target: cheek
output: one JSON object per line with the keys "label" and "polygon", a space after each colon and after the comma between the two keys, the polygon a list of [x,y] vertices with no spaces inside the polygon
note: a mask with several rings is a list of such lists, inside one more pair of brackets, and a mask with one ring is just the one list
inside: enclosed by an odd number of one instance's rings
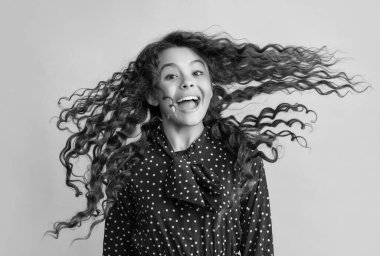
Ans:
{"label": "cheek", "polygon": [[158,95],[159,99],[159,106],[162,113],[166,113],[167,114],[172,112],[173,103],[173,95],[166,91],[162,91],[162,89]]}
{"label": "cheek", "polygon": [[213,96],[213,89],[211,85],[206,89],[208,90],[205,90],[205,93],[207,96],[208,99],[209,97],[210,101]]}
{"label": "cheek", "polygon": [[168,96],[173,97],[175,92],[174,88],[176,88],[172,85],[167,83],[160,83],[159,85],[158,83],[157,89],[163,97],[166,96]]}

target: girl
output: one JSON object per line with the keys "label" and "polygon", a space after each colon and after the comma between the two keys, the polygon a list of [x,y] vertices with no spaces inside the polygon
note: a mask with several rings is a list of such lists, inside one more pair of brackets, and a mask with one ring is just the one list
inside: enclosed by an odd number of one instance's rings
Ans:
{"label": "girl", "polygon": [[[278,158],[277,148],[272,143],[279,137],[289,136],[300,143],[303,138],[286,129],[275,132],[267,128],[290,127],[297,122],[303,130],[307,124],[296,118],[285,120],[278,117],[280,113],[310,111],[305,105],[284,103],[274,108],[264,108],[258,116],[248,114],[240,121],[233,116],[223,116],[225,110],[233,103],[241,103],[261,94],[270,94],[280,91],[288,92],[314,90],[323,95],[334,93],[343,98],[342,90],[351,89],[357,92],[357,82],[342,72],[334,72],[330,69],[338,60],[324,48],[314,50],[303,47],[287,47],[271,44],[262,48],[250,43],[238,43],[226,37],[176,31],[145,47],[135,60],[123,72],[116,72],[110,80],[100,82],[96,88],[74,93],[68,100],[75,99],[72,106],[62,111],[57,125],[60,130],[69,129],[65,124],[73,123],[77,129],[69,138],[59,157],[66,170],[66,184],[75,190],[77,197],[86,191],[87,207],[73,216],[70,220],[56,223],[52,232],[57,238],[61,229],[77,227],[89,219],[93,219],[88,237],[95,226],[105,220],[103,255],[273,255],[272,230],[268,192],[262,161],[275,162]],[[72,160],[87,155],[91,162],[87,172],[82,176],[74,175]],[[264,153],[268,148],[273,155]]]}

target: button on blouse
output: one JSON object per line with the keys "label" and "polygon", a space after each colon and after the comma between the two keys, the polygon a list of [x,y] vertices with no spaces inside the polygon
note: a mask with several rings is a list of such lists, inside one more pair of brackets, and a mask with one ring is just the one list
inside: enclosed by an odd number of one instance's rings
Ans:
{"label": "button on blouse", "polygon": [[[237,187],[238,171],[235,166],[236,157],[228,152],[221,142],[212,138],[210,128],[206,127],[200,137],[186,150],[175,153],[160,126],[149,135],[151,145],[146,150],[144,159],[134,167],[133,172],[127,185],[120,194],[117,201],[111,209],[105,224],[103,252],[104,256],[134,255],[145,256],[151,255],[174,256],[181,255],[224,256],[237,255],[260,256],[273,255],[272,233],[268,192],[262,160],[256,157],[253,167],[253,171],[256,181],[250,194],[243,200],[238,208],[232,208],[232,190]],[[218,217],[220,221],[218,226]]]}

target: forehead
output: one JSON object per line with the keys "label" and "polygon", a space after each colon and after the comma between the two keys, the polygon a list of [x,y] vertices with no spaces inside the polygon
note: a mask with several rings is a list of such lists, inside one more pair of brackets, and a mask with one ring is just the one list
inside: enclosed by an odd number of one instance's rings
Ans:
{"label": "forehead", "polygon": [[163,50],[158,56],[159,64],[159,68],[166,64],[171,63],[175,64],[179,66],[183,66],[188,65],[194,63],[195,60],[199,60],[203,63],[204,63],[203,59],[192,50],[190,48],[184,47],[173,47]]}

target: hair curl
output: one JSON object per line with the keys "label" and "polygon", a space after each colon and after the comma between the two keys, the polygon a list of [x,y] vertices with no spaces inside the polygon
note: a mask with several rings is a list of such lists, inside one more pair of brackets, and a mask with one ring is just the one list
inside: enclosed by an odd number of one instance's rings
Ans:
{"label": "hair curl", "polygon": [[[61,229],[78,227],[85,221],[93,219],[88,235],[82,239],[87,239],[96,225],[104,220],[132,172],[133,165],[143,159],[144,151],[148,144],[148,134],[158,125],[160,118],[159,108],[148,105],[147,98],[157,84],[158,53],[172,47],[188,47],[200,56],[208,66],[213,85],[213,97],[203,123],[211,127],[213,137],[224,142],[227,149],[236,156],[236,163],[240,170],[240,188],[235,194],[234,206],[249,192],[254,183],[252,167],[254,159],[259,158],[269,162],[275,162],[278,158],[278,149],[272,144],[278,137],[287,137],[300,143],[304,138],[287,129],[275,132],[270,129],[283,125],[289,128],[298,123],[303,130],[308,124],[296,118],[285,120],[277,116],[282,113],[295,112],[316,113],[301,104],[282,103],[275,108],[266,107],[256,116],[251,114],[246,116],[240,121],[233,116],[222,117],[223,112],[233,103],[245,102],[260,94],[271,94],[281,91],[288,93],[296,91],[315,91],[321,95],[336,94],[342,98],[348,91],[363,92],[369,87],[360,90],[356,89],[361,82],[343,72],[335,72],[331,69],[339,60],[324,47],[315,49],[298,46],[283,46],[276,44],[269,44],[263,47],[247,42],[238,43],[226,34],[210,36],[199,32],[176,31],[145,47],[134,61],[123,71],[114,73],[111,79],[99,83],[95,88],[78,90],[69,97],[63,97],[59,100],[74,101],[70,107],[63,109],[57,122],[58,130],[68,130],[68,124],[74,124],[77,131],[72,132],[60,154],[60,161],[66,169],[66,185],[74,189],[76,196],[80,196],[84,189],[87,200],[87,208],[77,213],[69,220],[57,222],[49,233],[58,239]],[[72,160],[87,156],[91,162],[87,172],[82,175],[74,174]],[[271,157],[260,150],[261,146],[269,148],[272,153]]]}

